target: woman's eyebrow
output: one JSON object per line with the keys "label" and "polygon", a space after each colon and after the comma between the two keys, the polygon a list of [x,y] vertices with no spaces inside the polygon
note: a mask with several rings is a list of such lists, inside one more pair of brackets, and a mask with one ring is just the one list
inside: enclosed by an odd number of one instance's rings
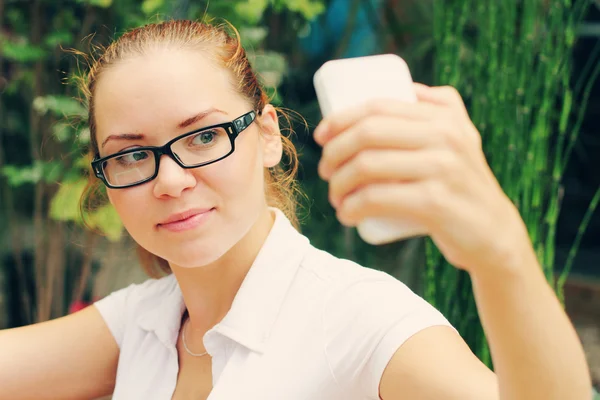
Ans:
{"label": "woman's eyebrow", "polygon": [[227,113],[221,110],[214,108],[209,108],[209,109],[202,111],[195,115],[180,122],[177,126],[178,129],[182,129],[187,127],[199,121],[209,115],[215,113],[220,113],[226,115],[227,115]]}
{"label": "woman's eyebrow", "polygon": [[104,147],[108,141],[113,140],[139,140],[144,139],[145,136],[143,134],[127,133],[123,133],[125,134],[110,135],[102,142],[101,147],[101,148],[105,148]]}
{"label": "woman's eyebrow", "polygon": [[[209,115],[215,113],[220,113],[226,115],[228,114],[226,112],[215,108],[211,108],[200,112],[195,115],[184,120],[177,125],[176,129],[182,129],[187,127],[199,121]],[[100,144],[102,149],[108,141],[113,140],[140,140],[145,138],[144,134],[128,133],[122,134],[110,135]]]}

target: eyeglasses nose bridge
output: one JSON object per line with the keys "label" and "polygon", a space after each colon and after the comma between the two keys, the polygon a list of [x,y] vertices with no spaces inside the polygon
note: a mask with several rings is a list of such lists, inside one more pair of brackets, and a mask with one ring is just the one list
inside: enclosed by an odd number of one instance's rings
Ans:
{"label": "eyeglasses nose bridge", "polygon": [[157,172],[158,174],[158,169],[160,166],[160,161],[163,155],[165,155],[172,159],[176,164],[183,169],[186,169],[186,167],[179,156],[173,151],[170,145],[164,145],[166,146],[156,149],[155,150],[155,155],[157,158]]}

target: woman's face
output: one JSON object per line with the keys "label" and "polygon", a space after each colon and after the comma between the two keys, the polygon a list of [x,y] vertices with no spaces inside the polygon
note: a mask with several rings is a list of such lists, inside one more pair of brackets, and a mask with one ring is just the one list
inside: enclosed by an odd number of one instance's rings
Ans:
{"label": "woman's face", "polygon": [[[109,198],[129,233],[142,247],[180,267],[194,267],[206,265],[217,260],[242,238],[265,212],[266,202],[264,191],[264,168],[276,165],[281,159],[281,143],[276,113],[271,106],[267,106],[259,118],[264,133],[255,121],[236,138],[234,153],[219,162],[199,168],[183,169],[167,156],[162,156],[157,178],[135,187],[120,189],[108,189]],[[203,53],[189,50],[157,49],[147,54],[120,62],[103,71],[96,88],[95,107],[96,134],[101,157],[138,146],[160,146],[179,135],[211,125],[228,122],[252,110],[250,103],[233,89],[229,73],[212,62]]]}

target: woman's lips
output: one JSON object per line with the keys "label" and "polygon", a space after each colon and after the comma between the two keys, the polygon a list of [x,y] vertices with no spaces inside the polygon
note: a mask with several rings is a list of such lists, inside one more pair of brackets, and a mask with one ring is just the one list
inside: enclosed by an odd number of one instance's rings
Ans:
{"label": "woman's lips", "polygon": [[201,209],[189,210],[185,212],[172,215],[163,222],[158,224],[157,227],[163,229],[173,232],[181,232],[193,229],[205,223],[214,210],[214,208],[209,209]]}

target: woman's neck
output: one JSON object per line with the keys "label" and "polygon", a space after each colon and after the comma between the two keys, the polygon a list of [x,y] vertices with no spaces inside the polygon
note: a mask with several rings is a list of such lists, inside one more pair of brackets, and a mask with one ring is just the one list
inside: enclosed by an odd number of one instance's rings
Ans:
{"label": "woman's neck", "polygon": [[180,286],[189,317],[190,331],[205,332],[222,320],[231,307],[233,300],[267,237],[274,223],[274,214],[266,207],[249,232],[232,248],[223,256],[212,264],[197,268],[183,268],[172,265],[172,270]]}

